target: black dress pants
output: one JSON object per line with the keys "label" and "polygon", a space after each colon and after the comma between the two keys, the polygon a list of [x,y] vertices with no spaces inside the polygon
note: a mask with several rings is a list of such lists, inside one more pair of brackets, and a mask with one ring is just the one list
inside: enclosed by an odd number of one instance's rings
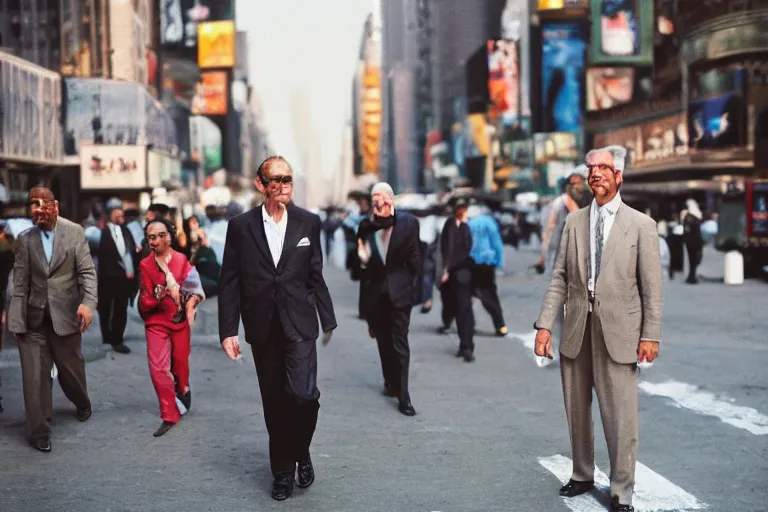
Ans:
{"label": "black dress pants", "polygon": [[103,342],[113,345],[123,345],[127,319],[127,310],[130,297],[129,281],[125,276],[119,277],[103,276],[98,279],[98,304],[97,309],[99,316],[100,326]]}
{"label": "black dress pants", "polygon": [[496,283],[496,270],[494,266],[490,265],[475,265],[473,269],[473,278],[474,294],[481,302],[484,307],[491,317],[496,331],[505,326],[505,322],[502,309],[498,295]]}
{"label": "black dress pants", "polygon": [[474,349],[474,343],[473,339],[474,333],[475,323],[472,306],[472,277],[470,269],[459,269],[450,273],[448,282],[451,298],[450,310],[451,308],[455,315],[458,333],[460,340],[459,351],[473,353]]}
{"label": "black dress pants", "polygon": [[409,387],[409,373],[410,351],[408,337],[411,307],[397,309],[392,306],[388,296],[382,294],[373,317],[367,320],[372,330],[377,342],[381,363],[385,386],[396,393],[400,402],[405,403],[410,402]]}
{"label": "black dress pants", "polygon": [[269,449],[271,469],[276,479],[279,475],[295,472],[296,463],[309,458],[309,450],[318,419],[320,393],[316,386],[317,372],[316,340],[295,342],[287,340],[277,312],[272,317],[268,342],[261,346],[251,345],[259,382],[265,421],[269,436]]}

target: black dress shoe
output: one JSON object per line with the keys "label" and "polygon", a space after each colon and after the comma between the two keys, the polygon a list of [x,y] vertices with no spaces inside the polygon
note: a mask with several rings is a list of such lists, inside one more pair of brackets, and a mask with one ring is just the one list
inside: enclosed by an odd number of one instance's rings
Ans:
{"label": "black dress shoe", "polygon": [[460,350],[456,357],[463,357],[465,362],[466,362],[470,363],[475,361],[475,357],[471,351],[467,350]]}
{"label": "black dress shoe", "polygon": [[160,437],[167,433],[169,430],[173,428],[175,424],[170,422],[163,421],[163,422],[153,434],[154,437]]}
{"label": "black dress shoe", "polygon": [[86,408],[77,410],[77,417],[78,421],[82,422],[86,421],[90,418],[92,414],[92,410],[90,406]]}
{"label": "black dress shoe", "polygon": [[41,452],[47,453],[51,452],[52,448],[50,440],[48,438],[36,441],[30,441],[30,444],[37,450]]}
{"label": "black dress shoe", "polygon": [[286,500],[292,496],[294,487],[294,473],[287,473],[276,477],[274,481],[271,495],[274,500],[281,501]]}
{"label": "black dress shoe", "polygon": [[415,416],[416,414],[415,408],[414,408],[410,402],[401,402],[398,407],[398,410],[403,414],[407,416]]}
{"label": "black dress shoe", "polygon": [[112,346],[112,350],[115,352],[122,354],[129,354],[131,351],[129,347],[123,344],[117,344]]}
{"label": "black dress shoe", "polygon": [[310,487],[314,483],[315,479],[315,474],[312,462],[310,458],[298,462],[298,466],[297,473],[298,474],[297,483],[298,487],[302,488],[302,489]]}
{"label": "black dress shoe", "polygon": [[620,504],[617,496],[613,496],[611,501],[610,512],[634,512],[634,508],[632,505]]}
{"label": "black dress shoe", "polygon": [[576,481],[572,479],[562,487],[561,487],[559,491],[559,495],[565,497],[575,497],[585,493],[591,490],[594,486],[594,481],[582,482]]}

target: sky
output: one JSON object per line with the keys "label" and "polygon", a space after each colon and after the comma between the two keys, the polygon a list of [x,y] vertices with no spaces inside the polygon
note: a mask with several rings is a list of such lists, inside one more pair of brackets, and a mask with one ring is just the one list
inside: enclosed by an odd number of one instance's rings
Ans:
{"label": "sky", "polygon": [[292,116],[290,107],[292,99],[296,94],[306,94],[310,104],[310,133],[315,133],[322,148],[322,173],[329,177],[337,169],[342,146],[343,125],[350,119],[352,82],[365,20],[373,5],[373,0],[236,0],[237,29],[247,31],[249,44],[249,81],[259,96],[271,142],[277,152],[287,158],[295,167],[298,163],[298,149],[294,143]]}

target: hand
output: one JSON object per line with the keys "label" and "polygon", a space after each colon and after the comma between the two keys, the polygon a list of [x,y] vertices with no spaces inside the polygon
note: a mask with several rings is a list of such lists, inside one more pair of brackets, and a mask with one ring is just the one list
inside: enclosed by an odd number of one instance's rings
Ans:
{"label": "hand", "polygon": [[190,328],[194,325],[196,313],[197,297],[192,297],[187,301],[186,306],[186,314]]}
{"label": "hand", "polygon": [[225,352],[230,359],[234,361],[238,360],[241,356],[239,340],[237,336],[233,336],[224,339],[222,343],[222,347]]}
{"label": "hand", "polygon": [[180,308],[181,304],[180,303],[181,300],[180,289],[179,287],[175,287],[168,290],[169,293],[178,307]]}
{"label": "hand", "polygon": [[83,304],[80,304],[77,310],[77,317],[80,324],[80,332],[83,333],[90,327],[92,320],[93,313],[91,308]]}
{"label": "hand", "polygon": [[5,311],[3,311],[0,317],[0,321],[2,325],[6,325],[7,317],[7,312]]}
{"label": "hand", "polygon": [[641,340],[638,347],[638,363],[646,362],[651,363],[655,360],[658,355],[659,351],[659,343],[655,341]]}
{"label": "hand", "polygon": [[327,346],[330,342],[332,337],[333,331],[328,331],[323,333],[323,337],[322,342],[324,346]]}
{"label": "hand", "polygon": [[551,332],[546,329],[538,329],[535,339],[535,346],[534,351],[537,356],[542,357],[546,357],[549,359],[554,359],[554,356],[552,343]]}
{"label": "hand", "polygon": [[127,279],[132,280],[134,278],[134,274],[132,273],[127,273],[126,275]]}
{"label": "hand", "polygon": [[375,334],[372,328],[369,327],[368,331],[370,338],[374,339],[375,338]]}
{"label": "hand", "polygon": [[440,280],[440,284],[442,284],[446,283],[449,279],[449,275],[448,271],[444,271],[442,275]]}

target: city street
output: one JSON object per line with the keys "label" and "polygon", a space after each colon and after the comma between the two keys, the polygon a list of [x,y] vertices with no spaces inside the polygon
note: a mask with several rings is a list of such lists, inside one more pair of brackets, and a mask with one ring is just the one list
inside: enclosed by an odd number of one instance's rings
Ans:
{"label": "city street", "polygon": [[[15,346],[6,347],[0,356],[4,412],[0,417],[0,510],[11,512],[320,511],[380,512],[606,511],[608,459],[596,401],[594,407],[598,491],[566,501],[558,496],[558,487],[570,477],[570,451],[558,365],[539,369],[532,354],[534,321],[548,280],[529,269],[538,255],[531,249],[507,249],[506,275],[498,280],[510,336],[504,339],[493,337],[490,319],[477,301],[477,361],[470,365],[454,357],[458,342],[455,333],[438,336],[439,302],[428,316],[414,309],[411,328],[411,393],[418,415],[411,419],[398,413],[396,400],[382,397],[382,380],[376,345],[357,316],[357,287],[343,271],[328,267],[325,274],[332,292],[339,326],[329,347],[318,346],[321,399],[320,417],[312,454],[318,480],[283,504],[271,500],[267,441],[257,380],[249,350],[241,362],[230,362],[220,348],[216,333],[216,302],[203,304],[191,356],[193,401],[191,412],[166,437],[151,437],[160,422],[157,401],[148,372],[142,325],[132,311],[127,342],[134,351],[127,357],[103,349],[95,322],[85,341],[93,417],[84,424],[76,421],[74,410],[55,383],[53,449],[49,455],[34,450],[24,441],[20,370]],[[641,375],[639,459],[634,503],[637,511],[681,511],[756,512],[768,510],[768,344],[765,315],[768,283],[752,280],[729,288],[722,283],[722,255],[707,248],[698,287],[683,284],[684,275],[666,284],[663,340],[659,360]]]}

